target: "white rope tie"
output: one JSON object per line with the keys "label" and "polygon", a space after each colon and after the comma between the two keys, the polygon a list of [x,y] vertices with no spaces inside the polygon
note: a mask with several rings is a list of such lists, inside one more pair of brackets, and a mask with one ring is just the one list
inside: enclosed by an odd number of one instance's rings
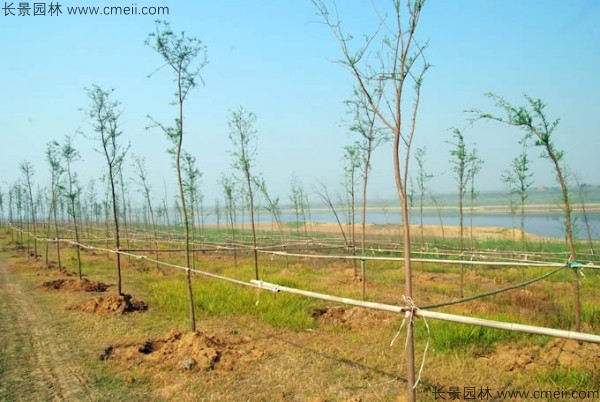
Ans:
{"label": "white rope tie", "polygon": [[[400,328],[390,343],[391,348],[399,336],[407,321],[414,327],[414,319],[416,315],[418,308],[414,303],[410,297],[403,296],[404,301],[406,306],[405,315]],[[413,384],[413,389],[416,389],[421,379],[422,373],[424,369],[424,365],[430,342],[430,328],[425,318],[423,316],[423,321],[427,330],[428,335],[427,340],[424,351],[417,378],[414,385]],[[408,346],[408,335],[405,342],[405,353]]]}

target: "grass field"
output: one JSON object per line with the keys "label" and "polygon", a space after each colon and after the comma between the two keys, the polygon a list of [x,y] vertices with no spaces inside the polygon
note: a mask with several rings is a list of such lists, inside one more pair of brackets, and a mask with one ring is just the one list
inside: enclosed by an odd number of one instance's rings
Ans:
{"label": "grass field", "polygon": [[[399,332],[404,317],[389,313],[339,305],[294,295],[264,292],[194,275],[194,290],[199,333],[190,336],[184,272],[155,265],[143,259],[124,258],[124,291],[149,304],[147,312],[114,315],[85,313],[68,308],[93,299],[116,294],[114,256],[98,251],[83,253],[83,271],[86,278],[111,285],[106,294],[46,289],[41,286],[46,281],[72,277],[39,259],[30,258],[23,247],[17,246],[8,233],[0,238],[2,272],[0,318],[2,324],[0,358],[0,400],[116,400],[389,401],[402,400],[405,388],[404,331]],[[488,388],[493,395],[500,391],[539,390],[595,391],[600,388],[600,346],[445,322],[419,319],[416,323],[417,362],[420,366],[425,348],[427,352],[418,388],[418,400],[428,401]],[[565,329],[573,328],[572,274],[566,270],[527,287],[467,303],[439,309],[449,313]],[[263,281],[360,300],[362,284],[354,275],[353,261],[260,255],[260,271]],[[419,305],[451,300],[458,296],[460,265],[414,263],[414,300]],[[404,271],[401,262],[368,260],[366,282],[367,300],[402,305]],[[549,271],[543,268],[483,267],[467,266],[465,296],[477,294],[531,279]],[[246,281],[253,279],[254,269],[251,253],[237,253],[237,267],[231,251],[197,253],[196,269]],[[583,332],[600,334],[600,279],[597,271],[589,269],[581,279]],[[539,242],[530,245],[530,252],[560,260],[564,244]],[[477,244],[479,249],[500,251],[513,245],[508,240],[488,239]],[[66,270],[75,270],[74,247],[63,247],[63,259]],[[161,251],[159,259],[181,265],[183,253]],[[185,366],[191,356],[195,367]],[[392,255],[393,251],[381,251],[378,255]],[[50,260],[56,260],[51,248]],[[429,243],[431,248],[443,246]]]}

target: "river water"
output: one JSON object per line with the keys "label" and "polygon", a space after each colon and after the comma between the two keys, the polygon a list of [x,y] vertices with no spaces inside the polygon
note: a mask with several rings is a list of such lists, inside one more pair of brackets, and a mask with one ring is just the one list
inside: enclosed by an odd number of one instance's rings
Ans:
{"label": "river water", "polygon": [[[525,215],[525,230],[530,233],[542,236],[560,238],[564,237],[565,232],[564,215],[557,213],[537,213]],[[473,227],[502,227],[507,228],[520,227],[520,215],[515,215],[513,223],[513,217],[508,214],[499,214],[473,213]],[[399,210],[372,209],[367,212],[367,223],[374,224],[401,224],[401,218]],[[321,209],[306,215],[306,220],[321,223],[329,223],[336,222],[335,217],[331,211]],[[587,238],[587,230],[582,213],[573,213],[574,220],[575,236],[579,238]],[[600,212],[588,212],[587,217],[594,239],[600,239]],[[444,226],[459,226],[459,215],[457,211],[443,211],[441,217]],[[436,211],[428,210],[424,212],[423,225],[440,225],[440,218]],[[287,212],[282,214],[282,222],[295,222],[296,218],[294,213]],[[419,211],[413,211],[410,222],[415,225],[419,224]],[[258,218],[262,221],[269,221],[273,219],[267,212],[262,212]],[[340,222],[348,223],[348,215],[338,211]],[[465,227],[470,225],[470,216],[467,211],[464,216],[464,223]],[[357,210],[356,217],[356,223],[360,223],[360,214]]]}

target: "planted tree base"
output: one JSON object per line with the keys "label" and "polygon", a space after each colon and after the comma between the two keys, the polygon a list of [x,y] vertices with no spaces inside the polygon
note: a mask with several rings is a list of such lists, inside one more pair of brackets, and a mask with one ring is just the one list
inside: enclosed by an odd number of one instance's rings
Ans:
{"label": "planted tree base", "polygon": [[49,281],[43,283],[42,287],[49,290],[64,290],[75,291],[98,292],[103,292],[107,290],[109,286],[103,283],[89,280],[85,278],[81,280],[75,279],[60,279]]}
{"label": "planted tree base", "polygon": [[173,330],[164,337],[139,343],[124,345],[109,345],[100,357],[101,360],[109,360],[126,363],[132,365],[162,366],[166,368],[187,371],[232,371],[237,367],[251,361],[257,361],[266,356],[265,352],[256,346],[248,336],[238,336],[214,333],[193,332],[183,333],[179,331]]}
{"label": "planted tree base", "polygon": [[73,310],[100,315],[121,315],[134,312],[144,312],[149,308],[145,302],[133,298],[129,295],[113,295],[105,298],[101,297],[95,298],[84,303],[70,308]]}

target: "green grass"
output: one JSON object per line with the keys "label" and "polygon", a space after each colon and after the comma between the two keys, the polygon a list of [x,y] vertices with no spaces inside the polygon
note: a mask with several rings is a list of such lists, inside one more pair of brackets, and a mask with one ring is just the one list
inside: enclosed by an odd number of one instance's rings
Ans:
{"label": "green grass", "polygon": [[558,367],[541,372],[537,376],[542,382],[551,384],[556,389],[568,391],[573,391],[598,390],[598,384],[600,384],[600,372],[591,372],[586,370],[568,367]]}
{"label": "green grass", "polygon": [[[430,339],[432,350],[439,353],[446,354],[454,354],[458,351],[471,356],[480,356],[485,355],[491,352],[495,344],[522,339],[526,335],[519,333],[471,325],[463,325],[442,321],[427,320],[430,330]],[[427,339],[427,331],[424,325],[417,325],[415,332],[415,337],[419,339]]]}
{"label": "green grass", "polygon": [[[263,291],[259,291],[234,284],[200,276],[193,276],[193,289],[196,301],[197,313],[199,317],[212,315],[226,317],[233,315],[248,315],[256,317],[276,327],[283,327],[294,330],[305,330],[314,326],[314,321],[310,312],[319,304],[313,300],[295,295],[283,294],[276,295]],[[187,290],[183,275],[148,278],[150,283],[148,287],[148,302],[161,310],[168,311],[178,321],[187,319],[189,313],[188,309]],[[275,278],[275,282],[284,286],[299,286],[299,281],[279,279]]]}

